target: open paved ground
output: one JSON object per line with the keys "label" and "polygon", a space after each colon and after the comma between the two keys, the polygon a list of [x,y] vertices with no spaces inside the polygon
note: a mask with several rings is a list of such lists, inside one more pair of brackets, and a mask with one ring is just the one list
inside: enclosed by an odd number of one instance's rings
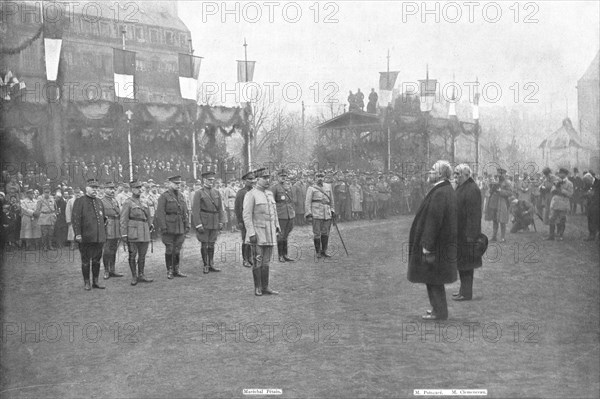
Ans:
{"label": "open paved ground", "polygon": [[[2,268],[2,332],[0,398],[157,397],[241,398],[244,388],[282,388],[284,398],[385,398],[412,397],[414,389],[428,388],[487,389],[491,398],[521,397],[590,398],[599,397],[599,264],[598,243],[583,243],[585,219],[581,216],[571,217],[564,242],[543,242],[541,233],[508,234],[507,243],[490,246],[483,268],[475,272],[474,301],[458,303],[449,300],[459,283],[447,286],[451,320],[438,323],[421,323],[420,317],[429,307],[425,287],[406,281],[406,246],[412,215],[381,221],[347,223],[340,226],[351,257],[340,254],[339,247],[332,261],[316,263],[310,250],[312,243],[308,227],[296,228],[292,234],[294,243],[300,246],[297,263],[272,263],[272,287],[282,292],[279,296],[254,297],[250,270],[241,266],[234,249],[239,237],[228,232],[220,237],[227,247],[217,253],[223,272],[204,275],[199,265],[199,245],[195,239],[186,240],[182,265],[189,278],[166,280],[162,242],[155,242],[146,271],[155,283],[130,287],[128,277],[103,281],[107,289],[84,292],[77,252],[46,256],[22,252],[5,254]],[[118,271],[127,272],[125,253],[120,249]]]}

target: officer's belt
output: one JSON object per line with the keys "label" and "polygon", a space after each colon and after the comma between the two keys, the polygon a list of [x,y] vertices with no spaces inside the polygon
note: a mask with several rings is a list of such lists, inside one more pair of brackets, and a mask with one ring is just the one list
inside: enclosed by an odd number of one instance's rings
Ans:
{"label": "officer's belt", "polygon": [[43,211],[40,213],[45,214],[53,214],[56,212],[50,211]]}
{"label": "officer's belt", "polygon": [[113,219],[119,219],[119,215],[107,215],[108,218]]}
{"label": "officer's belt", "polygon": [[209,213],[213,213],[215,214],[220,212],[218,211],[212,211],[201,209],[200,208],[200,212]]}
{"label": "officer's belt", "polygon": [[[322,203],[322,200],[312,200],[313,203]],[[323,205],[327,205],[330,203],[326,203]]]}
{"label": "officer's belt", "polygon": [[130,217],[129,219],[131,220],[145,222],[148,220],[146,219],[134,217]]}
{"label": "officer's belt", "polygon": [[174,213],[168,213],[167,211],[166,215],[177,215],[180,214],[176,212]]}

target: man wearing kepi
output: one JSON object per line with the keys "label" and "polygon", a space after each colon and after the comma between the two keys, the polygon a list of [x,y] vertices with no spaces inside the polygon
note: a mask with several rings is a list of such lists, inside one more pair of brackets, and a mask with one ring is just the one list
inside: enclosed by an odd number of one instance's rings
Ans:
{"label": "man wearing kepi", "polygon": [[[84,285],[85,290],[89,290],[92,288],[104,289],[105,287],[99,285],[98,281],[100,269],[100,261],[104,244],[106,240],[105,224],[106,220],[102,201],[96,197],[99,184],[95,179],[88,179],[85,189],[85,195],[75,200],[73,206],[72,217],[72,221],[75,237],[75,241],[79,243],[79,249],[81,256]],[[91,263],[93,282],[90,288],[90,263]]]}
{"label": "man wearing kepi", "polygon": [[103,250],[104,278],[105,279],[112,277],[122,277],[123,275],[115,271],[116,255],[118,248],[119,241],[121,238],[120,219],[120,207],[118,202],[115,197],[115,192],[116,186],[113,182],[109,182],[104,185],[104,197],[100,200],[102,201],[107,219],[106,228],[106,235],[107,235]]}
{"label": "man wearing kepi", "polygon": [[460,288],[458,293],[453,294],[453,300],[458,301],[472,300],[472,290],[474,273],[474,269],[482,266],[482,258],[476,251],[477,240],[481,233],[481,219],[482,215],[481,196],[480,190],[476,182],[471,178],[471,170],[469,166],[465,164],[460,164],[455,169],[455,176],[457,180],[458,186],[456,190],[457,212],[457,231],[458,251],[457,266],[461,283]]}
{"label": "man wearing kepi", "polygon": [[444,285],[457,281],[457,212],[456,195],[449,180],[452,173],[451,165],[446,161],[437,161],[430,172],[429,177],[429,182],[434,184],[423,200],[416,214],[410,230],[409,241],[409,261],[407,277],[410,282],[426,284],[432,310],[421,318],[427,320],[444,320],[448,318],[448,312]]}
{"label": "man wearing kepi", "polygon": [[291,185],[287,179],[288,174],[287,170],[283,169],[277,174],[278,182],[271,187],[270,190],[273,194],[275,200],[281,233],[278,237],[277,245],[279,260],[281,262],[293,262],[294,260],[288,256],[288,238],[294,226],[295,210],[294,202],[292,196],[292,189]]}
{"label": "man wearing kepi", "polygon": [[246,228],[243,219],[243,203],[246,195],[253,187],[256,181],[255,177],[253,172],[247,172],[242,178],[245,183],[245,187],[239,190],[236,195],[235,204],[235,212],[238,223],[238,227],[241,233],[242,239],[242,251],[243,267],[252,267],[252,257],[251,246],[245,242],[246,240]]}
{"label": "man wearing kepi", "polygon": [[214,257],[215,243],[223,226],[225,219],[225,212],[219,191],[213,188],[215,180],[215,173],[214,169],[209,168],[202,173],[203,183],[203,187],[198,190],[194,193],[192,204],[192,224],[195,229],[197,238],[201,243],[201,252],[203,263],[203,271],[206,275],[210,272],[218,272],[222,271],[214,266]]}
{"label": "man wearing kepi", "polygon": [[270,177],[264,168],[254,171],[257,181],[255,188],[248,192],[244,197],[243,210],[243,218],[246,231],[246,243],[253,245],[253,264],[252,268],[255,291],[255,295],[260,296],[264,294],[269,295],[277,294],[279,292],[269,289],[269,270],[273,247],[277,241],[277,236],[280,232],[280,228],[275,201],[272,192],[268,190]]}
{"label": "man wearing kepi", "polygon": [[565,168],[560,168],[559,170],[558,177],[550,191],[553,195],[550,204],[549,229],[549,236],[545,239],[550,240],[555,240],[555,228],[556,230],[557,240],[562,241],[566,223],[566,216],[570,208],[570,199],[574,193],[573,183],[567,179],[569,171]]}
{"label": "man wearing kepi", "polygon": [[[146,202],[141,200],[142,183],[139,181],[131,181],[130,186],[132,195],[124,201],[120,219],[121,232],[123,241],[127,243],[129,257],[128,258],[130,268],[132,275],[131,285],[136,285],[138,282],[143,283],[150,283],[154,279],[146,278],[144,272],[145,264],[145,260],[153,229],[151,214]],[[137,257],[137,269],[136,266],[136,255]]]}
{"label": "man wearing kepi", "polygon": [[331,185],[323,182],[324,176],[324,172],[317,172],[315,175],[315,183],[307,188],[305,203],[306,220],[312,221],[313,237],[316,255],[317,258],[326,257],[331,257],[327,252],[329,235],[333,218],[335,218],[333,195]]}
{"label": "man wearing kepi", "polygon": [[188,277],[179,270],[180,256],[180,252],[185,239],[185,235],[189,232],[190,227],[189,222],[188,210],[185,199],[180,191],[181,179],[180,175],[169,177],[167,184],[168,189],[159,197],[155,217],[155,226],[161,231],[161,238],[165,246],[165,259],[168,279],[173,279],[173,277]]}

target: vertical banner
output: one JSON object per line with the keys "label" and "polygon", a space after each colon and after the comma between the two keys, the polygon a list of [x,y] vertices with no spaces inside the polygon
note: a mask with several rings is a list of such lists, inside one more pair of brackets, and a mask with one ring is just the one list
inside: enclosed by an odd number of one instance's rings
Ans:
{"label": "vertical banner", "polygon": [[198,84],[198,78],[202,57],[198,57],[188,54],[179,53],[179,75],[180,93],[182,98],[192,100],[197,100]]}
{"label": "vertical banner", "polygon": [[386,107],[394,100],[393,95],[393,90],[395,86],[399,71],[391,71],[389,72],[380,72],[379,87],[380,90],[379,95],[379,101],[382,107]]}
{"label": "vertical banner", "polygon": [[44,44],[46,71],[46,76],[48,81],[57,81],[58,70],[60,58],[62,43],[62,39],[58,39],[44,38]]}
{"label": "vertical banner", "polygon": [[435,101],[435,98],[437,86],[437,79],[427,79],[425,80],[419,80],[420,84],[420,110],[423,112],[429,112],[433,109],[433,105]]}
{"label": "vertical banner", "polygon": [[255,65],[256,61],[243,61],[237,60],[237,72],[238,82],[242,83],[243,82],[249,82],[253,81],[253,77]]}
{"label": "vertical banner", "polygon": [[116,98],[135,99],[135,72],[136,52],[114,48],[114,57],[113,61],[115,94]]}

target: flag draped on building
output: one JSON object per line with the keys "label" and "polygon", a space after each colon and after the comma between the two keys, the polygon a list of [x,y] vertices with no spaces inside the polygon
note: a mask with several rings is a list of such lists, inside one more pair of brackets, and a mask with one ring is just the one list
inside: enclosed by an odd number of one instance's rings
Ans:
{"label": "flag draped on building", "polygon": [[435,101],[436,90],[437,88],[437,79],[427,79],[425,80],[419,80],[420,84],[420,99],[421,97],[420,106],[420,110],[423,112],[429,112],[433,109],[433,105]]}
{"label": "flag draped on building", "polygon": [[200,69],[202,57],[199,57],[188,54],[179,53],[179,83],[181,98],[192,100],[197,100],[198,82],[199,71]]}
{"label": "flag draped on building", "polygon": [[114,48],[114,58],[113,62],[114,74],[115,96],[117,98],[136,99],[135,86],[136,52]]}
{"label": "flag draped on building", "polygon": [[380,91],[379,96],[379,101],[381,106],[385,107],[392,102],[393,98],[393,90],[395,86],[399,71],[391,71],[389,72],[380,72],[379,87]]}
{"label": "flag draped on building", "polygon": [[62,45],[62,24],[45,21],[44,24],[44,51],[45,57],[46,77],[48,81],[56,81],[57,79],[60,58]]}

